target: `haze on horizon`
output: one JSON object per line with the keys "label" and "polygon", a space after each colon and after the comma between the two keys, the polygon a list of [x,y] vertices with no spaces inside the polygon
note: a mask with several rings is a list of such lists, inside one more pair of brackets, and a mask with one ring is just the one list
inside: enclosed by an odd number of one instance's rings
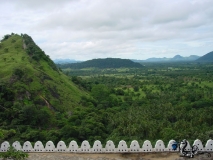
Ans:
{"label": "haze on horizon", "polygon": [[38,46],[42,48],[51,59],[64,59],[87,60],[97,58],[105,58],[110,57],[114,58],[137,59],[143,60],[148,58],[155,57],[159,58],[166,57],[170,58],[176,55],[186,56],[195,55],[201,56],[213,50],[213,0],[151,0],[147,1],[139,0],[121,0],[117,1],[109,0],[38,0],[16,0],[8,1],[0,0],[0,17],[1,27],[0,38],[6,34],[15,33],[26,33],[32,37]]}

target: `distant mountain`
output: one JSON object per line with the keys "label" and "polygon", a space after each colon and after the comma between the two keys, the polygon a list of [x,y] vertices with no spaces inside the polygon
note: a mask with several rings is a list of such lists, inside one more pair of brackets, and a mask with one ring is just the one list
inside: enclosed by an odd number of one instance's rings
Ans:
{"label": "distant mountain", "polygon": [[181,55],[177,55],[175,56],[170,60],[181,60],[185,57],[179,56]]}
{"label": "distant mountain", "polygon": [[58,64],[59,67],[63,69],[66,68],[73,68],[77,69],[88,68],[120,68],[127,68],[125,67],[132,68],[140,68],[144,66],[140,64],[132,61],[128,59],[112,58],[107,58],[105,59],[94,59],[79,63],[65,64]]}
{"label": "distant mountain", "polygon": [[52,61],[56,64],[60,64],[73,63],[78,63],[83,61],[78,61],[71,59],[56,59]]}
{"label": "distant mountain", "polygon": [[135,62],[171,62],[186,61],[194,61],[198,59],[200,57],[196,55],[190,55],[189,57],[185,57],[178,55],[176,55],[172,58],[165,58],[167,57],[159,58],[154,58],[156,57],[145,59],[147,60],[132,60]]}
{"label": "distant mountain", "polygon": [[196,60],[196,62],[213,62],[213,51],[208,53]]}

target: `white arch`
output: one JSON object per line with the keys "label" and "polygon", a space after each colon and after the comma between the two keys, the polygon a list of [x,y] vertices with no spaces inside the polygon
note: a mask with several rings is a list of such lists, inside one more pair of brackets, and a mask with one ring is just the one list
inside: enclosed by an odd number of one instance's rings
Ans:
{"label": "white arch", "polygon": [[59,141],[57,145],[57,151],[60,152],[66,152],[67,150],[67,149],[66,145],[64,141]]}
{"label": "white arch", "polygon": [[44,152],[45,151],[44,146],[41,141],[37,141],[34,145],[34,151],[37,152]]}
{"label": "white arch", "polygon": [[115,146],[113,141],[109,140],[108,140],[105,147],[105,152],[115,152],[116,151]]}
{"label": "white arch", "polygon": [[145,140],[147,141],[144,141],[142,148],[142,152],[152,152],[153,150],[153,148],[151,142],[149,140]]}
{"label": "white arch", "polygon": [[96,140],[93,145],[92,152],[102,152],[102,145],[100,141],[98,140]]}
{"label": "white arch", "polygon": [[205,147],[205,151],[212,152],[213,152],[213,140],[211,139],[209,139],[206,144]]}
{"label": "white arch", "polygon": [[[168,144],[166,149],[167,151],[171,151],[174,152],[172,145],[177,142],[174,140],[170,140]],[[178,148],[175,150],[176,152],[179,151]]]}
{"label": "white arch", "polygon": [[126,142],[123,140],[121,140],[118,145],[117,151],[120,152],[128,152],[128,148]]}
{"label": "white arch", "polygon": [[202,142],[198,139],[194,141],[193,145],[196,145],[198,147],[198,151],[204,151],[204,148]]}
{"label": "white arch", "polygon": [[34,150],[31,143],[29,141],[25,141],[27,142],[24,142],[23,147],[23,151],[26,152],[30,152],[34,151]]}
{"label": "white arch", "polygon": [[48,152],[55,152],[56,148],[55,150],[55,146],[53,142],[52,141],[48,141],[45,146],[45,151]]}
{"label": "white arch", "polygon": [[139,141],[133,140],[130,145],[130,152],[139,152],[140,150],[140,146],[138,142]]}
{"label": "white arch", "polygon": [[15,143],[14,141],[12,145],[16,150],[20,150],[21,152],[22,148],[22,147],[19,141],[15,141]]}
{"label": "white arch", "polygon": [[81,147],[80,151],[83,152],[90,152],[90,145],[88,141],[86,140],[84,140],[81,145]]}
{"label": "white arch", "polygon": [[158,140],[155,145],[155,150],[156,152],[160,152],[165,151],[165,146],[163,141],[162,140]]}
{"label": "white arch", "polygon": [[73,152],[78,152],[79,148],[77,142],[73,140],[72,140],[69,145],[68,150],[68,151]]}
{"label": "white arch", "polygon": [[5,152],[9,149],[10,145],[8,141],[4,141],[1,145],[1,151],[4,152]]}

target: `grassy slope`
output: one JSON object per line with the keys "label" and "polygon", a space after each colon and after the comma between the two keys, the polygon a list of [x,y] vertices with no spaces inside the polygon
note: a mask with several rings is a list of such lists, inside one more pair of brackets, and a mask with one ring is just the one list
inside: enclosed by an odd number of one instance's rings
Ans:
{"label": "grassy slope", "polygon": [[[1,43],[0,44],[0,83],[6,83],[10,85],[12,90],[16,93],[16,99],[22,99],[26,103],[30,100],[34,101],[34,98],[38,99],[39,103],[44,103],[47,107],[49,102],[51,107],[57,110],[71,109],[71,108],[77,106],[81,96],[85,94],[84,92],[79,90],[69,79],[68,77],[61,72],[53,70],[43,59],[38,62],[32,59],[26,52],[23,47],[22,37],[18,35],[14,35]],[[24,73],[22,78],[17,80],[17,78],[13,76],[15,69],[21,69]],[[26,95],[26,91],[30,93],[30,97]]]}

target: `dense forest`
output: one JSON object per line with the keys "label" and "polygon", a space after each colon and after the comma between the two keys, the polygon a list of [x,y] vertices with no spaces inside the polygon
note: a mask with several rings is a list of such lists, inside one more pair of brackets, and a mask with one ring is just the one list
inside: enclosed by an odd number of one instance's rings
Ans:
{"label": "dense forest", "polygon": [[[133,140],[137,140],[141,143],[147,139],[155,143],[159,138],[166,142],[172,139],[178,140],[187,139],[191,142],[197,138],[205,142],[208,139],[213,137],[213,63],[194,63],[190,62],[178,63],[144,63],[142,68],[107,68],[103,69],[99,68],[67,69],[62,69],[63,73],[55,67],[50,60],[45,57],[44,53],[39,51],[40,56],[36,57],[33,47],[23,50],[19,47],[20,53],[13,52],[13,57],[18,56],[24,51],[26,54],[24,59],[20,58],[20,62],[16,59],[12,60],[8,54],[12,48],[5,49],[6,45],[12,43],[12,39],[6,37],[0,46],[0,56],[1,64],[6,63],[4,69],[9,70],[10,64],[16,65],[23,62],[26,66],[32,64],[35,70],[20,70],[13,69],[10,77],[5,82],[5,77],[1,76],[0,87],[0,142],[7,140],[11,142],[18,140],[21,142],[30,141],[33,143],[39,140],[45,143],[50,139],[55,143],[63,139],[67,144],[72,140],[76,140],[80,146],[82,140],[87,140],[92,144],[95,140],[99,140],[104,144],[108,140],[112,140],[117,144],[120,140],[124,140],[129,143]],[[68,85],[75,85],[75,90]],[[80,100],[72,103],[77,97]],[[71,107],[63,107],[70,103]],[[29,76],[33,77],[31,81],[29,81]],[[2,75],[7,75],[1,70]],[[57,79],[56,83],[53,79]],[[31,96],[32,92],[35,96]],[[72,93],[68,88],[71,88]]]}
{"label": "dense forest", "polygon": [[[147,63],[145,68],[139,69],[112,69],[104,70],[100,69],[88,70],[64,70],[66,74],[72,77],[73,82],[91,93],[91,99],[82,98],[83,106],[86,106],[90,113],[85,115],[81,121],[87,120],[87,122],[100,123],[95,125],[98,131],[95,132],[94,136],[89,136],[95,131],[90,128],[91,124],[85,123],[88,128],[87,137],[92,142],[94,137],[102,140],[111,139],[117,142],[121,139],[128,141],[135,139],[142,141],[146,139],[153,141],[160,139],[167,141],[171,139],[180,140],[184,138],[191,140],[200,139],[205,141],[213,136],[213,119],[212,115],[213,107],[213,95],[212,91],[213,87],[213,63],[208,63]],[[79,117],[75,120],[79,121]]]}

